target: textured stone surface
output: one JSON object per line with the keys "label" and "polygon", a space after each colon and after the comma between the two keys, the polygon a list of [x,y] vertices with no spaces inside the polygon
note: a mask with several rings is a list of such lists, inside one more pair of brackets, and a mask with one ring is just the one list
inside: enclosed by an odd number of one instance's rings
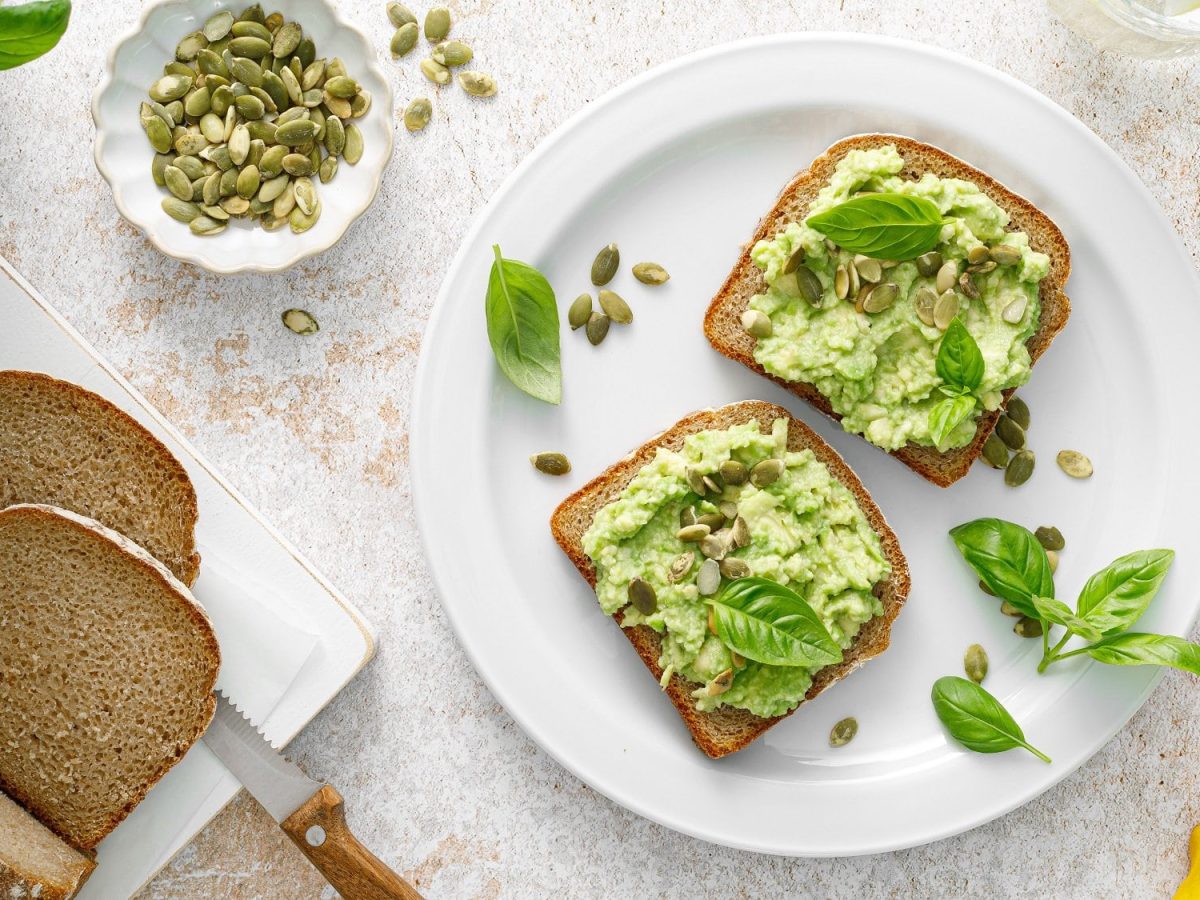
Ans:
{"label": "textured stone surface", "polygon": [[[217,277],[162,256],[118,216],[92,163],[89,100],[110,40],[136,21],[138,3],[77,3],[69,32],[53,55],[0,76],[0,173],[0,251],[377,624],[384,640],[379,658],[294,742],[293,753],[313,775],[337,782],[363,840],[433,897],[560,896],[962,896],[1163,897],[1184,872],[1186,834],[1200,816],[1200,695],[1194,680],[1172,673],[1133,721],[1085,767],[1024,808],[970,833],[916,850],[851,860],[786,860],[723,849],[680,836],[620,809],[568,775],[527,739],[481,684],[444,621],[418,546],[408,487],[406,416],[421,335],[438,283],[472,215],[543,136],[594,98],[649,67],[732,38],[791,30],[825,29],[881,32],[939,44],[1011,73],[1069,109],[1128,161],[1163,206],[1194,256],[1200,205],[1196,184],[1200,126],[1194,103],[1200,74],[1194,62],[1143,63],[1097,54],[1053,20],[1040,3],[843,1],[554,3],[535,0],[451,0],[456,27],[502,84],[495,100],[479,104],[450,89],[435,96],[435,121],[415,139],[402,131],[378,201],[337,248],[281,277]],[[218,817],[144,892],[147,898],[332,896],[264,813],[243,796]],[[392,65],[382,0],[345,0],[338,5],[378,46],[401,102],[429,90],[412,59]],[[309,308],[322,322],[319,336],[302,339],[280,328],[279,312],[291,304]]]}

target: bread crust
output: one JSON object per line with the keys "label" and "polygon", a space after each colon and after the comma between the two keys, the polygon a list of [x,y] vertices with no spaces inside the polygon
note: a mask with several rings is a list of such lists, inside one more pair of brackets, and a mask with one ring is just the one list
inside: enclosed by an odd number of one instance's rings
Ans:
{"label": "bread crust", "polygon": [[[1071,304],[1063,291],[1070,273],[1070,250],[1057,225],[1038,208],[985,173],[933,145],[898,135],[867,134],[849,137],[834,144],[789,182],[743,249],[728,277],[710,304],[704,319],[704,332],[715,350],[784,387],[836,422],[842,419],[813,384],[788,381],[767,372],[753,357],[755,340],[743,330],[739,321],[751,297],[768,289],[762,273],[749,256],[757,241],[771,238],[789,223],[802,220],[819,190],[828,182],[840,160],[852,150],[894,145],[906,163],[901,176],[914,179],[927,171],[944,178],[959,178],[971,181],[1011,216],[1009,229],[1028,233],[1031,247],[1050,256],[1050,273],[1039,285],[1040,314],[1038,329],[1027,342],[1032,366],[1066,324]],[[891,453],[897,460],[939,487],[947,487],[967,474],[1015,389],[1007,389],[1001,409],[981,414],[974,438],[968,445],[943,452],[911,443]]]}
{"label": "bread crust", "polygon": [[[754,420],[768,434],[775,419],[788,420],[788,450],[810,449],[836,479],[850,490],[881,541],[883,552],[892,569],[887,579],[876,585],[875,593],[883,605],[883,613],[864,625],[841,663],[818,670],[804,699],[810,700],[888,647],[891,627],[907,597],[911,585],[908,566],[896,536],[861,481],[840,456],[811,429],[780,406],[761,401],[745,401],[690,414],[612,466],[564,500],[554,512],[550,524],[553,537],[583,577],[594,589],[596,574],[592,562],[583,549],[582,538],[599,509],[616,499],[642,467],[651,461],[658,447],[680,450],[687,436],[706,430],[722,429]],[[714,760],[742,749],[789,714],[767,719],[726,705],[711,712],[698,711],[690,694],[700,686],[675,673],[665,691],[700,749]],[[660,635],[651,628],[641,625],[621,630],[656,680],[662,679]],[[620,626],[621,612],[612,617]]]}

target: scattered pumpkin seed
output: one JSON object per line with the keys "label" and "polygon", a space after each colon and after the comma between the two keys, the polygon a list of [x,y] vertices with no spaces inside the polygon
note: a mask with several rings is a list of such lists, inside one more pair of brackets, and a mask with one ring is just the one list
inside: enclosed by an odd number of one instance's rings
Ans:
{"label": "scattered pumpkin seed", "polygon": [[959,312],[959,298],[953,290],[947,290],[939,296],[933,311],[933,319],[935,327],[942,331],[946,330]]}
{"label": "scattered pumpkin seed", "polygon": [[820,307],[823,288],[817,275],[806,266],[800,266],[793,274],[801,296],[813,307]]}
{"label": "scattered pumpkin seed", "polygon": [[293,308],[284,311],[281,316],[283,324],[294,333],[305,336],[315,334],[320,330],[316,319],[305,310]]}
{"label": "scattered pumpkin seed", "polygon": [[698,523],[696,508],[692,506],[685,506],[680,510],[679,523],[681,528]]}
{"label": "scattered pumpkin seed", "polygon": [[589,341],[593,346],[597,346],[605,339],[610,327],[610,320],[608,316],[601,312],[592,312],[585,327],[585,332]]}
{"label": "scattered pumpkin seed", "polygon": [[205,37],[209,42],[216,42],[229,35],[235,20],[233,13],[227,10],[222,10],[209,18],[205,23],[202,30]]}
{"label": "scattered pumpkin seed", "polygon": [[194,203],[180,199],[175,196],[164,197],[161,204],[163,209],[171,218],[183,223],[188,223],[193,219],[200,215],[200,208]]}
{"label": "scattered pumpkin seed", "polygon": [[690,571],[695,559],[695,554],[691,551],[685,551],[676,558],[671,564],[668,570],[667,577],[669,583],[676,583],[682,580]]}
{"label": "scattered pumpkin seed", "polygon": [[345,144],[342,157],[349,165],[355,165],[360,161],[364,148],[364,144],[362,134],[356,124],[345,125]]}
{"label": "scattered pumpkin seed", "polygon": [[193,87],[194,79],[188,75],[170,74],[162,77],[151,86],[149,93],[151,99],[160,103],[167,103],[183,97]]}
{"label": "scattered pumpkin seed", "polygon": [[194,234],[201,235],[210,235],[220,233],[227,227],[225,223],[208,217],[209,216],[200,215],[190,220],[188,224],[190,229]]}
{"label": "scattered pumpkin seed", "polygon": [[829,743],[831,747],[840,747],[845,745],[852,741],[856,735],[858,730],[858,724],[856,718],[852,717],[847,717],[836,723],[831,730],[829,738]]}
{"label": "scattered pumpkin seed", "polygon": [[935,280],[935,287],[939,296],[943,295],[954,287],[958,279],[958,265],[956,261],[951,260],[944,263],[937,272]]}
{"label": "scattered pumpkin seed", "polygon": [[993,431],[985,441],[982,450],[982,456],[987,464],[996,469],[1005,469],[1009,463],[1009,458],[1010,451],[1003,441]]}
{"label": "scattered pumpkin seed", "polygon": [[1019,618],[1024,615],[1022,611],[1006,600],[1002,600],[1000,607],[1001,613],[1010,617]]}
{"label": "scattered pumpkin seed", "polygon": [[760,310],[748,309],[741,314],[741,326],[747,333],[756,338],[763,338],[770,337],[773,331],[772,323],[769,317]]}
{"label": "scattered pumpkin seed", "polygon": [[409,22],[398,27],[390,42],[390,51],[393,58],[399,58],[408,54],[416,44],[419,36],[419,30],[415,22]]}
{"label": "scattered pumpkin seed", "polygon": [[734,675],[733,669],[727,669],[713,678],[707,685],[705,689],[706,695],[710,697],[719,696],[728,691],[732,684]]}
{"label": "scattered pumpkin seed", "polygon": [[750,471],[750,481],[755,487],[762,488],[774,483],[782,475],[786,465],[782,459],[770,458],[758,462]]}
{"label": "scattered pumpkin seed", "polygon": [[700,566],[697,577],[697,591],[700,596],[714,596],[720,588],[721,578],[719,564],[716,560],[706,559]]}
{"label": "scattered pumpkin seed", "polygon": [[737,486],[745,483],[749,477],[749,470],[744,464],[736,460],[730,459],[723,462],[720,466],[718,471],[725,484]]}
{"label": "scattered pumpkin seed", "polygon": [[320,166],[318,172],[321,183],[329,183],[336,175],[338,164],[338,160],[336,156],[329,155],[325,157]]}
{"label": "scattered pumpkin seed", "polygon": [[451,18],[449,10],[445,7],[433,7],[427,12],[424,22],[424,33],[427,40],[434,43],[444,40],[451,30]]}
{"label": "scattered pumpkin seed", "polygon": [[556,476],[565,475],[571,471],[571,466],[566,456],[558,452],[540,452],[529,457],[530,462],[535,469],[545,474]]}
{"label": "scattered pumpkin seed", "polygon": [[899,293],[899,286],[890,282],[886,282],[877,285],[864,300],[863,305],[864,312],[872,314],[884,311],[892,305]]}
{"label": "scattered pumpkin seed", "polygon": [[734,557],[727,557],[719,562],[719,571],[724,578],[732,580],[747,577],[751,574],[751,568],[745,560]]}
{"label": "scattered pumpkin seed", "polygon": [[302,233],[307,231],[316,223],[319,218],[321,210],[321,204],[318,198],[314,209],[311,214],[305,214],[298,206],[291,211],[288,217],[289,225],[293,233]]}
{"label": "scattered pumpkin seed", "polygon": [[438,63],[431,58],[421,60],[419,67],[427,79],[439,85],[444,85],[449,84],[452,78],[451,74],[448,68]]}
{"label": "scattered pumpkin seed", "polygon": [[684,526],[677,531],[677,537],[681,542],[688,543],[698,543],[708,536],[711,530],[708,525],[698,524]]}
{"label": "scattered pumpkin seed", "polygon": [[463,90],[470,95],[478,97],[489,97],[497,94],[497,85],[492,75],[476,70],[462,71],[458,76],[458,81]]}
{"label": "scattered pumpkin seed", "polygon": [[1019,450],[1012,459],[1005,471],[1005,483],[1009,486],[1015,487],[1024,484],[1032,475],[1035,463],[1035,454],[1029,450]]}
{"label": "scattered pumpkin seed", "polygon": [[1029,407],[1024,400],[1016,396],[1014,396],[1009,399],[1005,408],[1006,414],[1024,430],[1028,430],[1031,420]]}
{"label": "scattered pumpkin seed", "polygon": [[849,294],[850,282],[848,268],[843,264],[839,264],[835,270],[834,283],[834,292],[837,299],[841,300],[845,300]]}
{"label": "scattered pumpkin seed", "polygon": [[1016,421],[1005,413],[997,421],[994,432],[1003,443],[1012,450],[1016,451],[1024,448],[1026,442],[1025,431]]}
{"label": "scattered pumpkin seed", "polygon": [[1022,616],[1015,624],[1013,629],[1014,633],[1023,638],[1034,638],[1041,637],[1043,633],[1043,626],[1040,620],[1026,616]]}
{"label": "scattered pumpkin seed", "polygon": [[593,308],[591,295],[587,293],[582,293],[573,301],[568,310],[567,319],[572,330],[576,330],[586,325],[592,313]]}
{"label": "scattered pumpkin seed", "polygon": [[1093,465],[1087,456],[1075,450],[1062,450],[1057,454],[1056,461],[1061,469],[1072,478],[1083,479],[1090,477],[1094,471]]}
{"label": "scattered pumpkin seed", "polygon": [[932,288],[926,286],[917,289],[914,299],[914,306],[917,317],[925,326],[935,326],[934,311],[939,298]]}
{"label": "scattered pumpkin seed", "polygon": [[416,24],[417,20],[415,16],[408,7],[395,0],[391,0],[386,6],[387,16],[393,27],[400,28],[407,24]]}
{"label": "scattered pumpkin seed", "polygon": [[992,245],[989,251],[991,260],[1002,266],[1014,265],[1020,262],[1022,258],[1022,253],[1019,249],[1010,245],[1002,244]]}
{"label": "scattered pumpkin seed", "polygon": [[151,116],[140,119],[142,126],[153,149],[160,154],[166,154],[172,147],[172,141],[171,130],[162,119],[156,116]]}
{"label": "scattered pumpkin seed", "polygon": [[1059,529],[1053,526],[1039,526],[1034,533],[1036,538],[1043,548],[1049,551],[1059,551],[1065,548],[1065,540]]}
{"label": "scattered pumpkin seed", "polygon": [[973,300],[978,299],[980,295],[977,287],[972,277],[972,273],[968,271],[963,273],[958,280],[958,284],[959,288],[966,297]]}
{"label": "scattered pumpkin seed", "polygon": [[620,259],[619,249],[616,243],[610,243],[601,249],[595,257],[591,267],[591,280],[594,285],[601,286],[608,284],[618,271]]}
{"label": "scattered pumpkin seed", "polygon": [[281,58],[292,56],[303,37],[302,27],[297,22],[287,22],[279,27],[273,37],[271,52],[274,57]]}
{"label": "scattered pumpkin seed", "polygon": [[917,257],[915,261],[915,264],[919,274],[925,277],[935,277],[943,264],[943,258],[940,252],[936,251],[930,251]]}
{"label": "scattered pumpkin seed", "polygon": [[744,517],[739,515],[733,521],[731,528],[731,538],[734,545],[739,548],[749,546],[751,539],[751,533],[747,522]]}
{"label": "scattered pumpkin seed", "polygon": [[988,669],[988,656],[985,649],[979,644],[972,644],[967,649],[964,655],[964,670],[968,678],[977,684],[981,684],[987,675]]}
{"label": "scattered pumpkin seed", "polygon": [[990,252],[987,246],[981,244],[971,248],[967,254],[967,262],[972,265],[977,265],[990,259]]}
{"label": "scattered pumpkin seed", "polygon": [[630,603],[643,615],[649,615],[657,611],[657,596],[653,586],[640,577],[636,577],[628,584],[627,596]]}
{"label": "scattered pumpkin seed", "polygon": [[854,257],[853,264],[863,281],[874,283],[881,282],[883,269],[879,260],[859,254]]}
{"label": "scattered pumpkin seed", "polygon": [[615,323],[624,325],[631,324],[633,320],[633,314],[626,301],[613,291],[602,288],[599,292],[599,304],[604,313]]}
{"label": "scattered pumpkin seed", "polygon": [[[432,113],[432,103],[427,97],[417,97],[412,100],[404,111],[403,119],[406,128],[411,132],[416,132],[425,128],[431,119]],[[332,121],[340,121],[335,117]]]}
{"label": "scattered pumpkin seed", "polygon": [[[725,536],[718,533],[710,533],[699,542],[700,551],[706,558],[720,562],[725,558],[731,547]],[[704,521],[698,524],[705,525]]]}
{"label": "scattered pumpkin seed", "polygon": [[657,263],[649,262],[641,262],[634,265],[632,270],[635,277],[639,282],[649,285],[660,285],[669,280],[670,276],[666,269]]}
{"label": "scattered pumpkin seed", "polygon": [[434,49],[431,55],[435,61],[449,68],[457,67],[465,64],[473,58],[473,51],[467,44],[454,40],[440,42]]}

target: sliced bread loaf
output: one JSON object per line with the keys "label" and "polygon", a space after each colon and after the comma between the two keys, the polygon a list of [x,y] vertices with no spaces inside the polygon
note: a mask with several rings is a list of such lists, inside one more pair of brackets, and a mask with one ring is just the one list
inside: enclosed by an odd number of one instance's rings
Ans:
{"label": "sliced bread loaf", "polygon": [[164,566],[128,539],[83,516],[49,506],[19,505],[0,511],[0,788],[76,849],[90,849],[120,822],[203,733],[214,711],[213,691],[219,666],[219,648],[208,617],[186,589]]}
{"label": "sliced bread loaf", "polygon": [[91,859],[69,846],[35,819],[5,794],[0,793],[0,897],[4,900],[67,900],[74,897],[96,865]]}
{"label": "sliced bread loaf", "polygon": [[186,585],[194,583],[200,563],[193,538],[198,509],[195,491],[183,467],[157,438],[109,401],[78,386],[40,374],[0,370],[0,508],[19,503],[43,503],[65,508],[94,519],[135,541],[161,561]]}
{"label": "sliced bread loaf", "polygon": [[[937,147],[905,137],[883,134],[867,134],[846,138],[833,145],[792,179],[760,222],[707,311],[704,322],[704,332],[715,349],[784,387],[835,420],[840,420],[827,399],[812,384],[786,381],[767,372],[754,358],[755,339],[742,328],[740,318],[752,297],[767,290],[763,274],[751,259],[751,249],[759,240],[770,239],[790,223],[803,221],[819,191],[828,183],[841,159],[852,150],[894,145],[906,163],[902,176],[914,180],[927,172],[942,178],[957,178],[971,181],[1011,217],[1009,229],[1027,233],[1032,248],[1050,256],[1050,273],[1039,285],[1040,313],[1038,328],[1026,344],[1034,363],[1066,324],[1071,308],[1064,290],[1070,271],[1070,249],[1056,224],[1029,201],[1006,188],[990,176]],[[1003,410],[982,413],[974,439],[966,446],[941,452],[933,447],[910,444],[892,452],[897,459],[934,484],[945,487],[963,477],[979,454]],[[1004,391],[1006,404],[1014,389]]]}
{"label": "sliced bread loaf", "polygon": [[[694,413],[629,454],[565,500],[554,512],[550,523],[553,536],[587,582],[595,588],[596,572],[581,543],[597,512],[618,497],[640,469],[653,459],[657,448],[682,449],[686,436],[757,420],[763,433],[769,433],[774,421],[781,418],[788,420],[788,450],[797,451],[807,448],[852,493],[880,541],[891,570],[888,578],[875,586],[874,592],[882,603],[883,613],[864,624],[842,662],[818,670],[804,699],[810,700],[889,646],[891,626],[907,598],[910,582],[908,567],[897,538],[865,487],[843,459],[809,427],[790,416],[784,408],[761,401],[745,401]],[[698,711],[691,693],[701,686],[674,674],[665,691],[700,749],[714,759],[741,749],[786,716],[763,718],[738,708],[722,706],[711,712]],[[660,634],[646,625],[621,629],[656,680],[662,678]],[[620,624],[620,612],[613,617]]]}

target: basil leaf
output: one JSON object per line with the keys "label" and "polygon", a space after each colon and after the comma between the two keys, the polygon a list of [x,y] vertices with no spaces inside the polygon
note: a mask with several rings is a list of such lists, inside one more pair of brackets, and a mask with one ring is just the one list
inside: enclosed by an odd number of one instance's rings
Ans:
{"label": "basil leaf", "polygon": [[817,667],[842,661],[842,652],[810,605],[797,593],[778,583],[759,577],[747,577],[728,582],[718,595],[710,601],[717,635],[726,646],[747,658],[767,665]]}
{"label": "basil leaf", "polygon": [[879,193],[857,197],[809,217],[805,224],[823,234],[839,246],[851,252],[882,259],[909,260],[934,248],[938,242],[944,221],[938,207],[926,198],[896,193]]}
{"label": "basil leaf", "polygon": [[1174,552],[1165,548],[1134,552],[1121,557],[1091,577],[1081,591],[1077,605],[1078,614],[1107,636],[1132,626],[1145,611],[1156,594],[1174,559]]}
{"label": "basil leaf", "polygon": [[970,417],[974,411],[976,402],[973,396],[961,395],[947,397],[937,403],[931,408],[929,416],[929,425],[932,436],[936,445],[941,448],[947,437],[963,422]]}
{"label": "basil leaf", "polygon": [[998,700],[982,687],[969,680],[955,676],[944,676],[934,683],[931,697],[935,711],[952,738],[968,749],[983,753],[997,753],[1021,746],[1047,763],[1051,762],[1050,758],[1026,742],[1022,729]]}
{"label": "basil leaf", "polygon": [[949,385],[960,386],[972,391],[979,387],[984,375],[984,358],[975,340],[957,316],[951,322],[943,337],[937,354],[935,366],[938,376]]}
{"label": "basil leaf", "polygon": [[1053,598],[1055,594],[1053,578],[1045,551],[1032,533],[1016,524],[993,518],[981,518],[958,526],[949,532],[961,554],[993,592],[1030,617],[1040,618],[1032,597]]}
{"label": "basil leaf", "polygon": [[40,0],[15,6],[0,6],[0,70],[10,69],[30,61],[46,53],[58,43],[67,26],[71,10],[70,0]]}
{"label": "basil leaf", "polygon": [[1115,665],[1148,665],[1169,666],[1200,676],[1200,647],[1177,636],[1125,632],[1104,639],[1085,648],[1089,656],[1103,663]]}
{"label": "basil leaf", "polygon": [[500,248],[496,244],[494,262],[490,274],[485,303],[488,337],[500,368],[512,383],[532,397],[557,405],[561,400],[561,371],[559,337],[559,318],[554,292],[545,277],[533,266],[501,256]]}
{"label": "basil leaf", "polygon": [[1053,598],[1033,597],[1032,601],[1038,613],[1038,618],[1063,626],[1073,633],[1089,641],[1098,641],[1102,635],[1097,628],[1086,620],[1079,617],[1063,602]]}

